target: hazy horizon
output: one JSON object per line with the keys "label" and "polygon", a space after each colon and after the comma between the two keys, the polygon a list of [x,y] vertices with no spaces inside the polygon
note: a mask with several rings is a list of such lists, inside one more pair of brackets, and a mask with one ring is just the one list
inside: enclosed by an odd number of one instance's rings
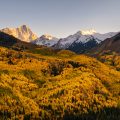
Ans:
{"label": "hazy horizon", "polygon": [[103,0],[99,1],[93,0],[75,0],[77,1],[71,0],[63,0],[59,1],[55,0],[50,1],[48,0],[38,0],[34,1],[30,0],[23,0],[19,1],[15,0],[9,1],[5,0],[3,1],[1,0],[0,8],[1,20],[0,29],[7,27],[18,27],[24,24],[30,27],[34,33],[35,32],[38,36],[40,36],[47,33],[59,38],[63,37],[67,37],[68,35],[73,34],[78,31],[80,30],[95,29],[96,31],[101,33],[114,32],[120,31],[120,23],[119,25],[120,18],[119,16],[120,10],[119,6],[120,2],[119,0],[113,1],[115,0]]}

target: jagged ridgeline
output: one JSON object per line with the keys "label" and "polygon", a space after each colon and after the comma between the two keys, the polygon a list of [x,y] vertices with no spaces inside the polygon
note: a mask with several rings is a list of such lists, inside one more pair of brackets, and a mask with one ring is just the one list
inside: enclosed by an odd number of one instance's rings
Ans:
{"label": "jagged ridgeline", "polygon": [[[28,43],[22,42],[15,38],[6,34],[0,33],[0,95],[0,119],[8,119],[35,120],[57,120],[55,119],[62,120],[83,120],[119,120],[120,118],[120,72],[113,66],[106,64],[102,63],[94,58],[83,55],[77,55],[73,52],[66,50],[59,51],[55,51],[50,48],[49,49],[45,47],[33,45]],[[25,47],[20,48],[22,44]]]}
{"label": "jagged ridgeline", "polygon": [[116,35],[119,32],[110,32],[103,34],[97,32],[93,29],[87,30],[80,30],[74,34],[67,36],[69,37],[63,38],[57,38],[51,35],[47,34],[45,34],[39,37],[33,32],[32,31],[27,25],[22,25],[22,26],[15,28],[5,28],[0,30],[1,32],[8,33],[6,34],[12,35],[17,38],[23,41],[38,45],[42,45],[47,47],[51,47],[55,49],[65,49],[70,50],[77,53],[82,54],[80,53],[85,53],[91,49],[91,48],[95,47],[101,43],[103,41],[108,38],[110,38]]}

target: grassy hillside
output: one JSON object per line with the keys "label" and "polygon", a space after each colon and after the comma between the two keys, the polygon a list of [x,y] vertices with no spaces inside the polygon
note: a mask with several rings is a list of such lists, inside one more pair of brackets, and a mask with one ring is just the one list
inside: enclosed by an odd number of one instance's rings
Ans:
{"label": "grassy hillside", "polygon": [[17,119],[22,120],[33,120],[31,119],[50,120],[48,119],[54,120],[58,119],[59,120],[63,119],[68,120],[78,120],[76,119],[91,120],[95,119],[100,120],[116,120],[120,119],[120,72],[115,69],[115,68],[108,65],[100,62],[94,58],[83,55],[76,55],[75,53],[68,51],[61,51],[53,53],[52,51],[47,49],[48,53],[44,54],[45,49],[40,49],[28,53],[27,51],[25,52],[11,50],[7,48],[0,47],[0,120],[8,119],[17,120]]}

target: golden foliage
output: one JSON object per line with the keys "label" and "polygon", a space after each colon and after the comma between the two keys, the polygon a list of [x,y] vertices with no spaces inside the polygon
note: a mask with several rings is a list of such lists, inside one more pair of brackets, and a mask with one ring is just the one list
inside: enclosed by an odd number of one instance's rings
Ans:
{"label": "golden foliage", "polygon": [[120,91],[120,72],[113,68],[100,62],[94,58],[89,57],[84,55],[76,55],[68,51],[62,51],[57,54],[57,57],[53,56],[45,56],[33,54],[25,52],[18,52],[10,50],[4,48],[0,48],[0,109],[0,119],[4,117],[4,118],[15,119],[27,119],[25,120],[34,119],[70,119],[78,119],[76,118],[83,119],[81,118],[90,119],[95,119],[99,117],[99,114],[101,114],[101,118],[107,117],[106,119],[114,116],[116,119],[119,113]]}

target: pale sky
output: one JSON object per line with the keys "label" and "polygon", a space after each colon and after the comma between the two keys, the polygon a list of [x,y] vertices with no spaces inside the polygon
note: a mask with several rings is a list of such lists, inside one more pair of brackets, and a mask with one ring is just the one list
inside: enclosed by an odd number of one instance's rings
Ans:
{"label": "pale sky", "polygon": [[98,32],[102,33],[120,31],[120,0],[0,0],[0,29],[7,27],[16,27],[20,26],[24,24],[28,25],[32,30],[34,32],[39,36],[46,33],[58,37],[65,37],[71,34],[73,34],[80,30],[84,30],[93,28],[94,29]]}

